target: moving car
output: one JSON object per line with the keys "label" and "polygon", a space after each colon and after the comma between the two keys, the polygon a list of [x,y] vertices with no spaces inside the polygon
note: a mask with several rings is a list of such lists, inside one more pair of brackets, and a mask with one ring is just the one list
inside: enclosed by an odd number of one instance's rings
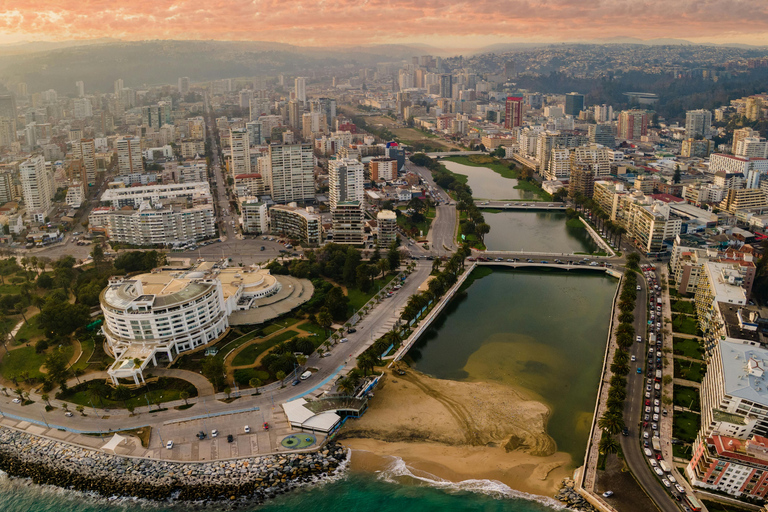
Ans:
{"label": "moving car", "polygon": [[169,440],[166,444],[166,448],[168,449],[172,449],[174,445],[174,442],[171,440]]}
{"label": "moving car", "polygon": [[613,496],[613,491],[610,491],[610,490],[603,493],[602,496],[606,498]]}
{"label": "moving car", "polygon": [[214,438],[218,437],[218,433],[219,434],[217,429],[213,429],[211,432],[211,437]]}
{"label": "moving car", "polygon": [[246,433],[250,433],[251,429],[250,430],[250,426],[246,425],[244,428],[244,432]]}

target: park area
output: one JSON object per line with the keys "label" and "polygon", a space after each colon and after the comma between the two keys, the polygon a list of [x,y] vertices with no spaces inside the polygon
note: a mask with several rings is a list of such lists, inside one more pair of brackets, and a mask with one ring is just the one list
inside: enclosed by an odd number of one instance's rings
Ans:
{"label": "park area", "polygon": [[674,437],[687,443],[694,443],[700,427],[700,415],[695,413],[682,411],[675,411],[673,418],[673,437]]}
{"label": "park area", "polygon": [[694,412],[700,412],[701,408],[699,390],[695,388],[678,385],[674,386],[674,392],[673,401],[675,406],[682,407]]}
{"label": "park area", "polygon": [[690,335],[699,335],[697,322],[695,316],[693,316],[682,314],[672,314],[672,327],[674,332],[677,332]]}
{"label": "park area", "polygon": [[701,383],[706,370],[706,364],[702,362],[702,363],[684,360],[675,357],[674,362],[674,377],[677,378],[691,381]]}
{"label": "park area", "polygon": [[690,339],[692,338],[673,337],[673,351],[674,355],[678,355],[693,359],[703,360],[704,348],[697,338]]}

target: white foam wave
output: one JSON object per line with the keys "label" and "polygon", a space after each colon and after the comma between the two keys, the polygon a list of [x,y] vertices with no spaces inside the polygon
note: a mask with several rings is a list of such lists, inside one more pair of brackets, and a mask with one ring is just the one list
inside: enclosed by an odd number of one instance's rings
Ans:
{"label": "white foam wave", "polygon": [[430,486],[450,492],[471,492],[485,494],[497,498],[508,498],[523,499],[536,502],[557,510],[564,510],[568,508],[561,502],[549,497],[531,494],[513,489],[499,481],[487,479],[471,479],[455,482],[441,478],[435,475],[419,470],[417,474],[408,466],[402,458],[393,456],[393,461],[390,466],[378,474],[378,478],[389,483],[399,483],[397,478],[407,477],[418,481]]}

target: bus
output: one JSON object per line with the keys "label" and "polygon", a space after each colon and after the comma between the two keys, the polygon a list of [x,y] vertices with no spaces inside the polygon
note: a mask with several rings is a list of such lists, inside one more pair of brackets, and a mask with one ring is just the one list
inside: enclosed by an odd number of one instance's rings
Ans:
{"label": "bus", "polygon": [[684,500],[688,505],[690,509],[694,512],[700,512],[701,510],[701,505],[695,497],[691,495],[686,494]]}

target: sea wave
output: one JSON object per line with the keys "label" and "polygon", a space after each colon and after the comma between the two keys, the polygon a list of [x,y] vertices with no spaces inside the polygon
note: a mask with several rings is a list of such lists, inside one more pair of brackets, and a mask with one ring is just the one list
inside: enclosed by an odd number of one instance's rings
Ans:
{"label": "sea wave", "polygon": [[378,478],[389,483],[402,483],[396,479],[406,477],[421,482],[432,487],[442,489],[448,492],[470,492],[488,495],[498,499],[505,498],[522,499],[536,502],[557,510],[567,510],[566,506],[561,502],[549,497],[527,493],[513,489],[499,481],[487,479],[471,479],[454,482],[418,469],[418,474],[408,467],[404,460],[400,457],[392,456],[393,461],[387,468],[378,473]]}

